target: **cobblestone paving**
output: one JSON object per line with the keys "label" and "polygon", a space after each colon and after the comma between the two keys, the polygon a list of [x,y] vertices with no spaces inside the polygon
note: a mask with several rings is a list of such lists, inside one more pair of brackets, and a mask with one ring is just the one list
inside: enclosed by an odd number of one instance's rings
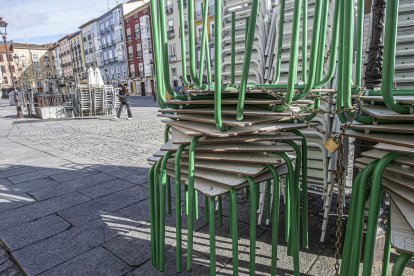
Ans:
{"label": "cobblestone paving", "polygon": [[[118,121],[109,116],[99,118],[76,120],[42,121],[34,119],[15,120],[12,116],[16,110],[0,100],[0,275],[159,275],[150,264],[149,210],[147,176],[148,168],[146,158],[156,151],[163,142],[163,125],[156,115],[157,110],[151,98],[133,98],[132,108],[134,120],[128,121],[124,118]],[[305,275],[333,275],[335,228],[334,215],[330,221],[325,244],[318,243],[322,221],[322,201],[320,196],[310,195],[310,248],[301,250],[301,272]],[[199,219],[196,223],[195,255],[193,272],[184,274],[209,275],[208,228],[205,223],[204,212],[201,205]],[[229,249],[228,208],[224,200],[224,225],[217,228],[217,246],[218,250],[217,265],[219,275],[231,275],[231,253]],[[248,274],[248,222],[243,214],[248,212],[248,204],[243,195],[239,193],[240,275]],[[258,226],[257,261],[257,275],[268,275],[271,255],[270,229],[266,226]],[[167,227],[167,250],[166,271],[163,275],[175,275],[175,217],[169,214],[166,219]],[[292,260],[286,253],[283,231],[280,231],[278,274],[292,275]],[[283,209],[280,229],[283,229]]]}

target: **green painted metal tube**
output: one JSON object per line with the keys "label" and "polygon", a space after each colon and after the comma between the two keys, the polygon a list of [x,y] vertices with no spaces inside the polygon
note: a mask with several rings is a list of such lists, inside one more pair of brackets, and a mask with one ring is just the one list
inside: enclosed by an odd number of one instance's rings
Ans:
{"label": "green painted metal tube", "polygon": [[154,211],[156,215],[155,216],[155,226],[154,224],[155,230],[155,237],[156,257],[156,268],[159,269],[159,240],[159,227],[160,223],[159,208],[159,188],[160,190],[159,183],[159,171],[161,163],[161,161],[157,161],[155,165],[154,172]]}
{"label": "green painted metal tube", "polygon": [[160,210],[159,217],[160,222],[159,243],[159,269],[162,273],[165,268],[165,222],[166,208],[165,204],[166,198],[167,176],[166,170],[166,166],[168,159],[172,156],[173,152],[167,152],[163,158],[161,164],[161,175],[160,198],[159,206]]}
{"label": "green painted metal tube", "polygon": [[[294,149],[296,156],[295,163],[294,178],[293,182],[289,182],[290,194],[292,199],[296,199],[291,201],[291,209],[297,211],[292,211],[292,213],[298,214],[300,207],[300,201],[299,203],[300,194],[299,187],[301,170],[302,160],[302,156],[301,151],[298,145],[294,142],[290,141],[287,141],[283,143],[290,145]],[[298,215],[292,215],[291,218],[292,227],[289,227],[290,232],[289,237],[290,242],[288,244],[288,254],[293,256],[293,246],[294,242],[292,240],[296,235],[293,231],[293,225],[296,225],[296,233],[300,233],[300,220]],[[300,239],[298,236],[298,240]]]}
{"label": "green painted metal tube", "polygon": [[276,170],[273,166],[267,165],[268,170],[271,172],[274,180],[273,205],[272,228],[272,247],[271,270],[271,275],[274,276],[276,275],[277,265],[277,257],[278,235],[279,220],[280,190],[280,178]]}
{"label": "green painted metal tube", "polygon": [[265,201],[265,209],[266,225],[269,220],[270,220],[271,214],[271,180],[268,180],[266,183],[265,196],[266,194]]}
{"label": "green painted metal tube", "polygon": [[257,187],[252,177],[248,175],[247,179],[249,183],[251,197],[250,195],[250,231],[249,238],[250,236],[249,262],[249,274],[250,276],[254,276],[255,274],[255,261],[256,253],[255,255],[256,243],[256,228],[257,216],[256,205],[257,197],[255,196]]}
{"label": "green painted metal tube", "polygon": [[209,40],[206,40],[206,45],[207,43],[206,50],[206,58],[207,76],[208,87],[209,91],[211,89],[212,81],[211,64],[210,47],[210,45]]}
{"label": "green painted metal tube", "polygon": [[248,35],[246,39],[246,46],[244,58],[241,78],[240,83],[240,88],[238,96],[237,113],[236,118],[239,122],[243,120],[244,104],[248,78],[249,78],[249,72],[251,60],[255,31],[257,15],[258,10],[259,0],[252,0],[252,5],[251,10],[248,27]]}
{"label": "green painted metal tube", "polygon": [[[414,90],[409,90],[393,89],[392,92],[393,96],[414,96]],[[382,90],[370,90],[368,93],[369,96],[382,96],[383,94]]]}
{"label": "green painted metal tube", "polygon": [[175,183],[176,191],[175,189],[176,203],[176,272],[182,272],[182,240],[181,217],[181,204],[182,206],[181,199],[181,161],[182,153],[186,145],[180,145],[177,150],[175,157]]}
{"label": "green painted metal tube", "polygon": [[355,227],[356,227],[354,223],[355,219],[355,212],[361,210],[361,207],[357,206],[357,199],[360,195],[362,190],[362,193],[366,192],[366,187],[364,182],[361,183],[361,180],[363,171],[367,169],[367,167],[361,171],[357,174],[353,182],[353,184],[349,206],[348,218],[346,228],[345,235],[343,243],[342,256],[341,268],[340,273],[341,276],[349,275],[350,263],[351,250],[354,242],[353,237],[353,232]]}
{"label": "green painted metal tube", "polygon": [[[287,104],[290,105],[293,99],[294,95],[295,85],[297,77],[298,54],[299,48],[299,36],[300,22],[301,10],[302,0],[297,0],[294,2],[293,25],[292,29],[291,48],[290,57],[289,70],[288,79],[287,92],[284,99]],[[285,110],[285,106],[278,106],[274,111],[279,112]]]}
{"label": "green painted metal tube", "polygon": [[395,61],[395,53],[397,38],[398,12],[399,0],[387,2],[386,8],[386,12],[384,40],[384,50],[382,72],[382,86],[383,98],[385,103],[387,107],[395,112],[405,114],[411,113],[410,107],[408,106],[401,105],[396,102],[392,93],[394,79]]}
{"label": "green painted metal tube", "polygon": [[302,181],[301,185],[302,189],[302,233],[303,245],[304,249],[309,247],[308,226],[308,189],[307,178],[308,173],[307,168],[308,170],[307,159],[307,143],[306,138],[303,134],[303,133],[298,130],[293,131],[293,133],[303,138],[302,139],[301,143],[302,151]]}
{"label": "green painted metal tube", "polygon": [[[313,25],[312,42],[310,59],[309,66],[309,78],[304,90],[300,93],[295,95],[293,98],[294,101],[304,98],[310,91],[312,89],[316,79],[316,74],[318,70],[318,63],[317,65],[318,57],[318,53],[320,45],[320,36],[322,8],[323,8],[322,0],[316,0],[315,5]],[[307,31],[306,29],[302,31]],[[290,76],[291,71],[289,71]]]}
{"label": "green painted metal tube", "polygon": [[214,90],[215,88],[214,98],[215,102],[214,107],[214,113],[217,130],[218,129],[224,132],[225,128],[223,125],[221,108],[222,106],[221,98],[222,99],[221,89],[222,77],[222,19],[222,0],[215,0],[215,22],[214,26],[215,38],[215,63],[214,61],[215,69],[215,83]]}
{"label": "green painted metal tube", "polygon": [[[290,222],[292,231],[291,238],[289,237],[292,248],[291,252],[294,260],[294,275],[296,276],[300,275],[299,256],[299,237],[297,232],[298,228],[297,223],[297,209],[292,207],[288,214],[292,218]],[[288,170],[288,175],[289,180],[288,182],[289,188],[292,192],[296,186],[297,186],[294,179],[294,169],[291,161],[289,157],[286,153],[278,153],[278,155],[282,157],[286,163]],[[293,191],[289,196],[289,201],[293,204],[297,202],[296,195]]]}
{"label": "green painted metal tube", "polygon": [[213,207],[215,203],[214,197],[210,197],[209,200],[209,205],[212,206],[209,211],[209,225],[210,245],[210,276],[212,276],[216,275],[216,247],[215,238],[216,240],[215,233],[215,208],[213,208]]}
{"label": "green painted metal tube", "polygon": [[207,24],[208,20],[208,6],[209,0],[204,0],[204,4],[202,4],[202,19],[203,17],[202,24],[202,30],[201,47],[200,51],[199,70],[199,84],[197,84],[201,87],[206,84],[203,84],[204,66],[206,53],[205,49],[208,48],[208,31],[207,33],[208,28]]}
{"label": "green painted metal tube", "polygon": [[357,25],[356,44],[356,51],[355,72],[355,79],[354,83],[359,86],[362,86],[362,73],[363,59],[362,55],[363,49],[363,40],[364,34],[363,36],[364,26],[364,2],[366,1],[358,1]]}
{"label": "green painted metal tube", "polygon": [[235,30],[235,12],[232,12],[232,16],[231,32],[231,84],[235,84],[235,35],[236,37]]}
{"label": "green painted metal tube", "polygon": [[302,15],[302,81],[303,83],[307,83],[307,52],[308,32],[307,30],[308,26],[308,21],[307,23],[308,15],[308,0],[303,0]]}
{"label": "green painted metal tube", "polygon": [[[188,1],[188,23],[189,43],[189,47],[190,69],[190,75],[193,83],[195,84],[199,84],[200,82],[197,76],[196,67],[196,52],[195,48],[196,48],[195,28],[194,24],[195,20],[194,11],[194,2],[196,1]],[[221,10],[221,5],[220,8]]]}
{"label": "green painted metal tube", "polygon": [[378,163],[373,173],[371,192],[370,200],[369,205],[369,211],[367,227],[367,233],[365,243],[364,263],[363,272],[362,276],[370,276],[372,272],[373,256],[374,249],[375,243],[375,239],[377,230],[379,213],[380,203],[383,190],[381,183],[382,177],[385,169],[387,165],[397,158],[405,156],[404,154],[396,153],[389,153],[377,162]]}
{"label": "green painted metal tube", "polygon": [[233,271],[233,275],[237,276],[238,274],[238,218],[237,201],[237,197],[236,192],[234,188],[233,187],[230,191],[230,200],[231,226],[232,248],[232,259]]}
{"label": "green painted metal tube", "polygon": [[151,263],[154,267],[156,264],[156,251],[157,251],[156,247],[155,222],[155,212],[154,191],[154,173],[155,165],[152,165],[149,172],[148,177],[149,188],[150,194],[150,213],[151,221],[150,219],[151,231]]}
{"label": "green painted metal tube", "polygon": [[387,222],[386,234],[385,238],[383,255],[382,266],[382,276],[388,276],[389,266],[391,251],[391,219],[390,210],[389,210]]}
{"label": "green painted metal tube", "polygon": [[[188,224],[187,247],[187,271],[191,271],[192,267],[193,253],[193,240],[194,214],[195,193],[194,186],[194,182],[195,174],[194,176],[195,164],[195,147],[199,138],[200,137],[193,137],[190,146],[189,150],[188,173],[188,204],[189,208],[188,215]],[[212,206],[209,211],[214,210]]]}
{"label": "green painted metal tube", "polygon": [[398,258],[395,264],[392,272],[392,276],[402,276],[405,268],[413,256],[413,255],[405,253],[402,253]]}
{"label": "green painted metal tube", "polygon": [[166,12],[165,1],[163,0],[159,0],[158,3],[159,11],[158,9],[159,15],[160,30],[161,42],[161,47],[163,55],[162,56],[164,75],[163,73],[165,87],[170,96],[174,98],[177,96],[171,84],[170,73],[170,69],[168,55],[168,37],[166,23]]}
{"label": "green painted metal tube", "polygon": [[159,32],[158,14],[157,0],[151,0],[150,2],[152,17],[151,15],[152,30],[152,34],[154,42],[153,44],[154,52],[155,68],[156,74],[157,96],[157,100],[161,108],[165,108],[165,91],[163,75],[162,60],[162,54]]}
{"label": "green painted metal tube", "polygon": [[279,24],[277,34],[278,32],[278,38],[276,54],[275,78],[275,79],[272,84],[276,84],[279,82],[280,78],[281,59],[282,55],[282,47],[283,41],[284,27],[285,1],[287,0],[280,0],[279,3],[280,8],[279,11]]}
{"label": "green painted metal tube", "polygon": [[181,49],[181,53],[182,61],[181,59],[183,81],[186,86],[190,85],[189,81],[187,78],[187,73],[186,52],[186,46],[185,35],[184,8],[184,1],[188,1],[186,0],[178,0],[179,6],[180,27],[180,35]]}
{"label": "green painted metal tube", "polygon": [[315,82],[314,88],[320,88],[326,85],[331,81],[335,74],[335,71],[338,53],[339,29],[340,19],[341,1],[335,1],[334,16],[333,29],[331,42],[330,49],[330,54],[329,61],[328,72],[324,78],[316,83]]}
{"label": "green painted metal tube", "polygon": [[321,26],[320,37],[318,43],[319,44],[318,51],[317,63],[316,78],[316,82],[322,80],[323,76],[324,67],[325,61],[325,48],[327,32],[328,21],[329,1],[322,1],[321,21],[320,26]]}
{"label": "green painted metal tube", "polygon": [[[171,192],[171,181],[170,176],[167,175],[167,205],[168,213],[171,214],[172,212]],[[167,124],[164,131],[164,142],[167,143],[169,139],[169,132],[171,127],[172,126]]]}
{"label": "green painted metal tube", "polygon": [[349,229],[352,235],[352,245],[350,255],[350,260],[349,264],[347,268],[350,272],[349,275],[359,275],[359,265],[361,253],[361,248],[363,232],[364,218],[365,207],[366,193],[369,181],[376,166],[378,162],[374,161],[367,166],[362,172],[360,183],[358,185],[358,192],[355,204],[356,205],[354,214],[355,216],[352,221],[353,227]]}

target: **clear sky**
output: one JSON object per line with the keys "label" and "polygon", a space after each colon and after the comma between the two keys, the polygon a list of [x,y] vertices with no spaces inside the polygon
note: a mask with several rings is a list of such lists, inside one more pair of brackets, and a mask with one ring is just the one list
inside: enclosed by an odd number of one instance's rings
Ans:
{"label": "clear sky", "polygon": [[[78,27],[84,23],[105,13],[108,9],[108,2],[110,8],[116,7],[117,0],[0,0],[0,15],[8,24],[7,32],[8,34],[7,39],[16,42],[24,42],[42,44],[50,42],[55,42],[62,37],[73,32],[78,31]],[[119,3],[123,3],[123,0],[118,0]]]}

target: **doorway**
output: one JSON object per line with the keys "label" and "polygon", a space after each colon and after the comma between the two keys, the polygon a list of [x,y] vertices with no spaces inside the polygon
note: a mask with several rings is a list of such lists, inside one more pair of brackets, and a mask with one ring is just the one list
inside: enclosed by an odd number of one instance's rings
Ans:
{"label": "doorway", "polygon": [[141,96],[146,96],[145,83],[146,82],[142,81],[140,82],[141,90]]}

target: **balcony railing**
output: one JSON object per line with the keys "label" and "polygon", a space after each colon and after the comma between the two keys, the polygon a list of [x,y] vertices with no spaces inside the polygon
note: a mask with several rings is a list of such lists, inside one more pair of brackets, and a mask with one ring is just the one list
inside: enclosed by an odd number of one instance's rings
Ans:
{"label": "balcony railing", "polygon": [[127,41],[131,41],[132,40],[132,36],[131,35],[127,35]]}
{"label": "balcony railing", "polygon": [[176,55],[169,55],[169,60],[170,62],[174,62],[178,60],[177,59]]}
{"label": "balcony railing", "polygon": [[136,53],[137,57],[142,57],[143,55],[142,51],[137,51]]}
{"label": "balcony railing", "polygon": [[166,6],[166,13],[169,14],[173,13],[173,6],[174,5],[170,4]]}
{"label": "balcony railing", "polygon": [[171,30],[168,30],[168,38],[171,39],[175,38],[175,33],[173,29],[169,29]]}
{"label": "balcony railing", "polygon": [[128,54],[128,59],[133,59],[133,54],[131,53]]}

